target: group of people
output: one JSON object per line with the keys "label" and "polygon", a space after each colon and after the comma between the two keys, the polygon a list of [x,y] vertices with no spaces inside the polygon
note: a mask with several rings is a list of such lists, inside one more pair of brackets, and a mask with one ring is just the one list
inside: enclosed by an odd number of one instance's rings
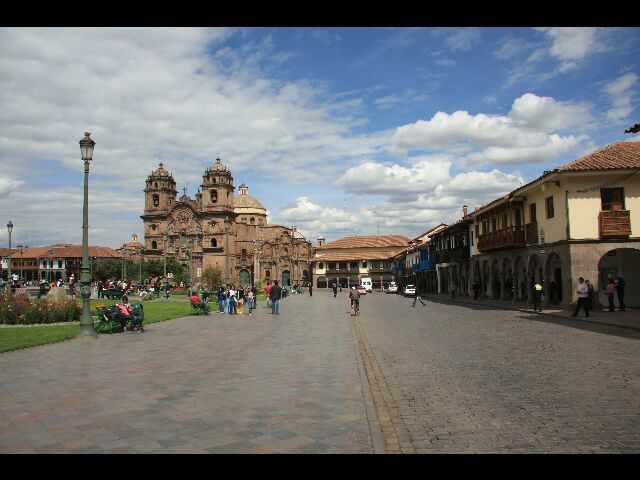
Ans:
{"label": "group of people", "polygon": [[[580,309],[584,309],[585,317],[589,317],[589,313],[592,309],[593,297],[595,293],[592,284],[587,280],[580,276],[577,289],[578,299],[575,310],[571,316],[576,317]],[[619,276],[615,278],[609,277],[607,282],[606,293],[608,301],[608,312],[615,312],[615,303],[614,305],[615,295],[617,294],[620,311],[625,311],[626,307],[624,301],[625,282],[623,278]]]}
{"label": "group of people", "polygon": [[[228,286],[226,289],[222,286],[217,289],[217,297],[219,308],[219,313],[232,314],[240,314],[244,313],[244,306],[246,305],[248,310],[248,314],[253,316],[253,311],[255,308],[255,302],[257,295],[257,290],[255,286],[243,288],[242,287]],[[193,296],[191,301],[194,301]]]}

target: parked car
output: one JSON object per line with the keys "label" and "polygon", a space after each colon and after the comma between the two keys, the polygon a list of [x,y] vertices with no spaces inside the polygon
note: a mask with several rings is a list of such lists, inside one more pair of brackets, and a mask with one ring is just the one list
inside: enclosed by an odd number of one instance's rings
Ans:
{"label": "parked car", "polygon": [[362,295],[365,295],[367,292],[366,286],[360,285],[356,287],[357,291]]}
{"label": "parked car", "polygon": [[369,292],[373,292],[372,280],[368,277],[363,277],[361,280],[361,285],[365,287],[368,293]]}
{"label": "parked car", "polygon": [[407,285],[404,289],[403,291],[403,295],[406,296],[414,296],[416,292],[415,290],[415,286],[413,285]]}
{"label": "parked car", "polygon": [[394,282],[390,282],[390,283],[387,289],[386,288],[386,293],[397,293],[398,289],[397,284]]}

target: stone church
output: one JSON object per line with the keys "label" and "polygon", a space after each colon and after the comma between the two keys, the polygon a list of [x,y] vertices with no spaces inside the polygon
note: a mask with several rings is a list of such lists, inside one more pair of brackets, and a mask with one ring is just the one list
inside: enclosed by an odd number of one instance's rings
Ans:
{"label": "stone church", "polygon": [[144,223],[144,257],[162,259],[165,254],[169,257],[175,257],[183,266],[191,271],[192,284],[198,283],[203,270],[210,265],[218,265],[223,273],[223,279],[229,284],[248,286],[257,280],[268,281],[278,280],[281,285],[307,284],[310,280],[310,264],[312,256],[312,245],[296,230],[296,226],[268,225],[267,211],[260,201],[250,195],[246,184],[240,185],[238,195],[234,195],[234,180],[229,169],[217,158],[215,164],[205,170],[200,187],[193,200],[188,196],[185,188],[183,195],[177,198],[176,183],[171,173],[165,169],[163,163],[146,180],[144,213],[141,217]]}

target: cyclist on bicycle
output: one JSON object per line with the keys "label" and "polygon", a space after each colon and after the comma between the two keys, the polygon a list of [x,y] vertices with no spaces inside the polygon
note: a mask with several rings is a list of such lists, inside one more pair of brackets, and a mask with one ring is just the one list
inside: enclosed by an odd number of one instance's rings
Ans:
{"label": "cyclist on bicycle", "polygon": [[351,303],[351,308],[353,308],[356,313],[356,315],[359,311],[359,302],[360,294],[354,285],[353,287],[352,285],[349,295]]}

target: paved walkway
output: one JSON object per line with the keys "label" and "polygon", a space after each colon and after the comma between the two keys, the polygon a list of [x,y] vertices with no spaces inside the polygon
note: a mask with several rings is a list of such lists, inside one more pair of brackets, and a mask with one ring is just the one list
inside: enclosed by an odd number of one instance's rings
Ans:
{"label": "paved walkway", "polygon": [[640,331],[611,325],[510,310],[483,305],[454,304],[441,300],[427,300],[425,306],[410,307],[414,299],[376,293],[363,298],[360,315],[355,321],[388,452],[417,453],[640,453]]}
{"label": "paved walkway", "polygon": [[[640,309],[628,308],[624,311],[607,312],[609,310],[599,306],[591,312],[588,318],[584,318],[584,312],[582,309],[577,317],[580,321],[608,325],[612,325],[627,328],[635,329],[640,331]],[[448,294],[425,294],[423,298],[441,302],[465,305],[473,305],[504,309],[530,313],[534,313],[532,305],[520,302],[516,302],[487,299],[481,299],[474,301],[472,297],[467,296],[457,295],[452,299]],[[538,313],[538,315],[547,315],[572,320],[571,315],[575,307],[564,309],[559,306],[547,305],[543,305],[543,311]]]}
{"label": "paved walkway", "polygon": [[316,453],[370,453],[374,452],[351,324],[342,303],[328,301],[330,296],[314,294],[313,299],[303,295],[288,298],[282,303],[280,316],[272,316],[262,302],[255,315],[225,315],[195,316],[148,325],[146,333],[102,335],[0,354],[0,452],[5,453]]}

